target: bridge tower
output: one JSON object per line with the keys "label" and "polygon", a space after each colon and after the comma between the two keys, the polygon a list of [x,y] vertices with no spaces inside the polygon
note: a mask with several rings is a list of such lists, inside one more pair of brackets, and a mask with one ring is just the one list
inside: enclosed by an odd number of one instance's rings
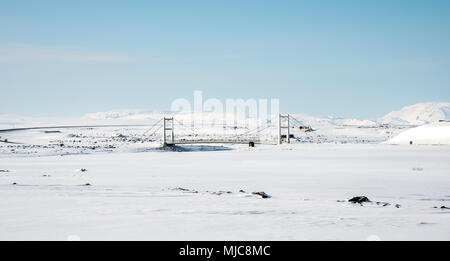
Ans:
{"label": "bridge tower", "polygon": [[164,117],[163,122],[163,128],[162,142],[165,147],[168,143],[174,144],[174,119],[173,117],[169,118]]}
{"label": "bridge tower", "polygon": [[282,144],[282,140],[283,130],[285,130],[286,139],[286,143],[290,143],[290,116],[289,114],[285,115],[279,114],[278,121],[278,143],[279,145]]}

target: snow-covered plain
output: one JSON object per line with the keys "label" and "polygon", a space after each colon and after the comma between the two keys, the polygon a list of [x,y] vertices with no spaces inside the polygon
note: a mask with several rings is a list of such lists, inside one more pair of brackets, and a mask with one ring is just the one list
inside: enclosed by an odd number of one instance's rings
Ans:
{"label": "snow-covered plain", "polygon": [[[310,132],[293,128],[292,144],[274,145],[257,145],[253,148],[243,145],[184,145],[173,151],[160,149],[161,131],[152,126],[163,114],[121,111],[117,112],[91,114],[82,119],[37,119],[26,117],[0,116],[0,129],[20,127],[85,125],[84,127],[27,129],[15,131],[0,131],[1,139],[22,144],[0,142],[0,240],[296,240],[450,240],[450,147],[448,141],[448,122],[434,123],[418,127],[407,119],[437,119],[445,106],[440,104],[435,106],[414,106],[410,113],[406,109],[390,123],[381,123],[376,121],[336,118],[318,118],[300,114],[293,116],[315,130]],[[176,139],[217,139],[228,133],[235,135],[248,132],[248,126],[202,126],[198,128],[178,124],[175,129]],[[258,138],[263,142],[274,141],[278,130],[268,127],[263,134],[242,137],[251,139]],[[356,196],[367,196],[372,202],[354,205],[347,200]],[[86,127],[99,124],[126,125],[128,126]],[[270,198],[262,197],[254,192],[265,192]],[[437,108],[437,113],[427,108]],[[413,114],[426,116],[416,118]]]}
{"label": "snow-covered plain", "polygon": [[[33,157],[0,157],[0,167],[6,172],[0,172],[0,240],[63,240],[70,239],[93,240],[270,240],[364,240],[368,239],[395,240],[450,240],[450,210],[439,208],[450,205],[450,148],[445,146],[404,146],[353,144],[299,144],[294,145],[246,147],[241,145],[230,146],[233,150],[206,152],[152,152]],[[346,202],[350,197],[365,195],[374,203],[354,204]],[[273,197],[264,199],[250,193],[263,191]],[[387,202],[388,206],[378,205],[374,202]]]}

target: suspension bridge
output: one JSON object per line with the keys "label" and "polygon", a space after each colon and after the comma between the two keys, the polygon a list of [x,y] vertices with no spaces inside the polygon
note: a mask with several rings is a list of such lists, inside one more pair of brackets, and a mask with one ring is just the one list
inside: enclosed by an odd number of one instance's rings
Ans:
{"label": "suspension bridge", "polygon": [[[274,124],[272,120],[253,129],[246,129],[241,127],[245,132],[238,134],[234,133],[230,135],[223,135],[219,138],[206,138],[195,132],[197,129],[193,123],[189,126],[177,120],[173,117],[164,117],[153,125],[145,134],[145,135],[151,131],[150,136],[154,136],[161,131],[161,144],[164,146],[171,146],[189,144],[248,144],[253,147],[256,144],[263,144],[278,145],[284,143],[290,143],[292,138],[294,138],[291,131],[295,129],[302,131],[311,131],[312,128],[303,124],[298,120],[288,114],[284,115],[280,114]],[[272,130],[271,135],[264,135],[270,137],[265,139],[261,139],[262,133],[269,131]],[[223,128],[230,128],[236,130],[239,126],[231,126],[223,125]],[[176,130],[182,130],[182,134],[177,134]],[[186,129],[190,129],[191,131],[186,131]],[[272,135],[275,131],[276,135]]]}
{"label": "suspension bridge", "polygon": [[[288,114],[280,114],[263,124],[257,124],[255,128],[251,129],[247,126],[239,126],[238,124],[230,125],[225,124],[221,125],[217,124],[208,125],[203,123],[197,125],[193,120],[188,124],[182,122],[172,117],[166,117],[162,118],[148,128],[140,136],[148,138],[154,141],[160,140],[161,144],[168,147],[187,144],[248,144],[253,147],[256,144],[263,144],[278,145],[284,143],[290,143],[294,137],[291,131],[296,129],[305,132],[313,130],[311,127],[305,125],[300,121]],[[0,133],[5,133],[19,131],[50,129],[94,128],[129,127],[144,127],[149,125],[83,125],[79,126],[61,126],[39,127],[31,127],[4,129],[0,130]],[[14,144],[24,144],[21,143],[9,141],[0,137],[0,142]],[[218,134],[220,127],[228,131]]]}

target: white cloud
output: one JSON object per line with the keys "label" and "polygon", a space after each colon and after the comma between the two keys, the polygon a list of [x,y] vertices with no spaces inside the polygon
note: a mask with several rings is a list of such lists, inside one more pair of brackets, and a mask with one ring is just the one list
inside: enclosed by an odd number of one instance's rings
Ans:
{"label": "white cloud", "polygon": [[70,46],[44,46],[38,45],[16,44],[10,45],[0,45],[0,61],[51,61],[74,62],[128,62],[135,61],[135,59],[127,55],[112,53],[94,52],[86,50],[86,48]]}

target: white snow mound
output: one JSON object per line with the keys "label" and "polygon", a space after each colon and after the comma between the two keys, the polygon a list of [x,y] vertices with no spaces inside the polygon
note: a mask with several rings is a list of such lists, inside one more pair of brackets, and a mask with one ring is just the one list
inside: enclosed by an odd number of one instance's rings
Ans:
{"label": "white snow mound", "polygon": [[401,133],[397,136],[384,143],[391,144],[410,144],[412,141],[412,144],[425,145],[450,145],[450,123],[444,122],[439,123],[435,123],[418,127],[405,131]]}

